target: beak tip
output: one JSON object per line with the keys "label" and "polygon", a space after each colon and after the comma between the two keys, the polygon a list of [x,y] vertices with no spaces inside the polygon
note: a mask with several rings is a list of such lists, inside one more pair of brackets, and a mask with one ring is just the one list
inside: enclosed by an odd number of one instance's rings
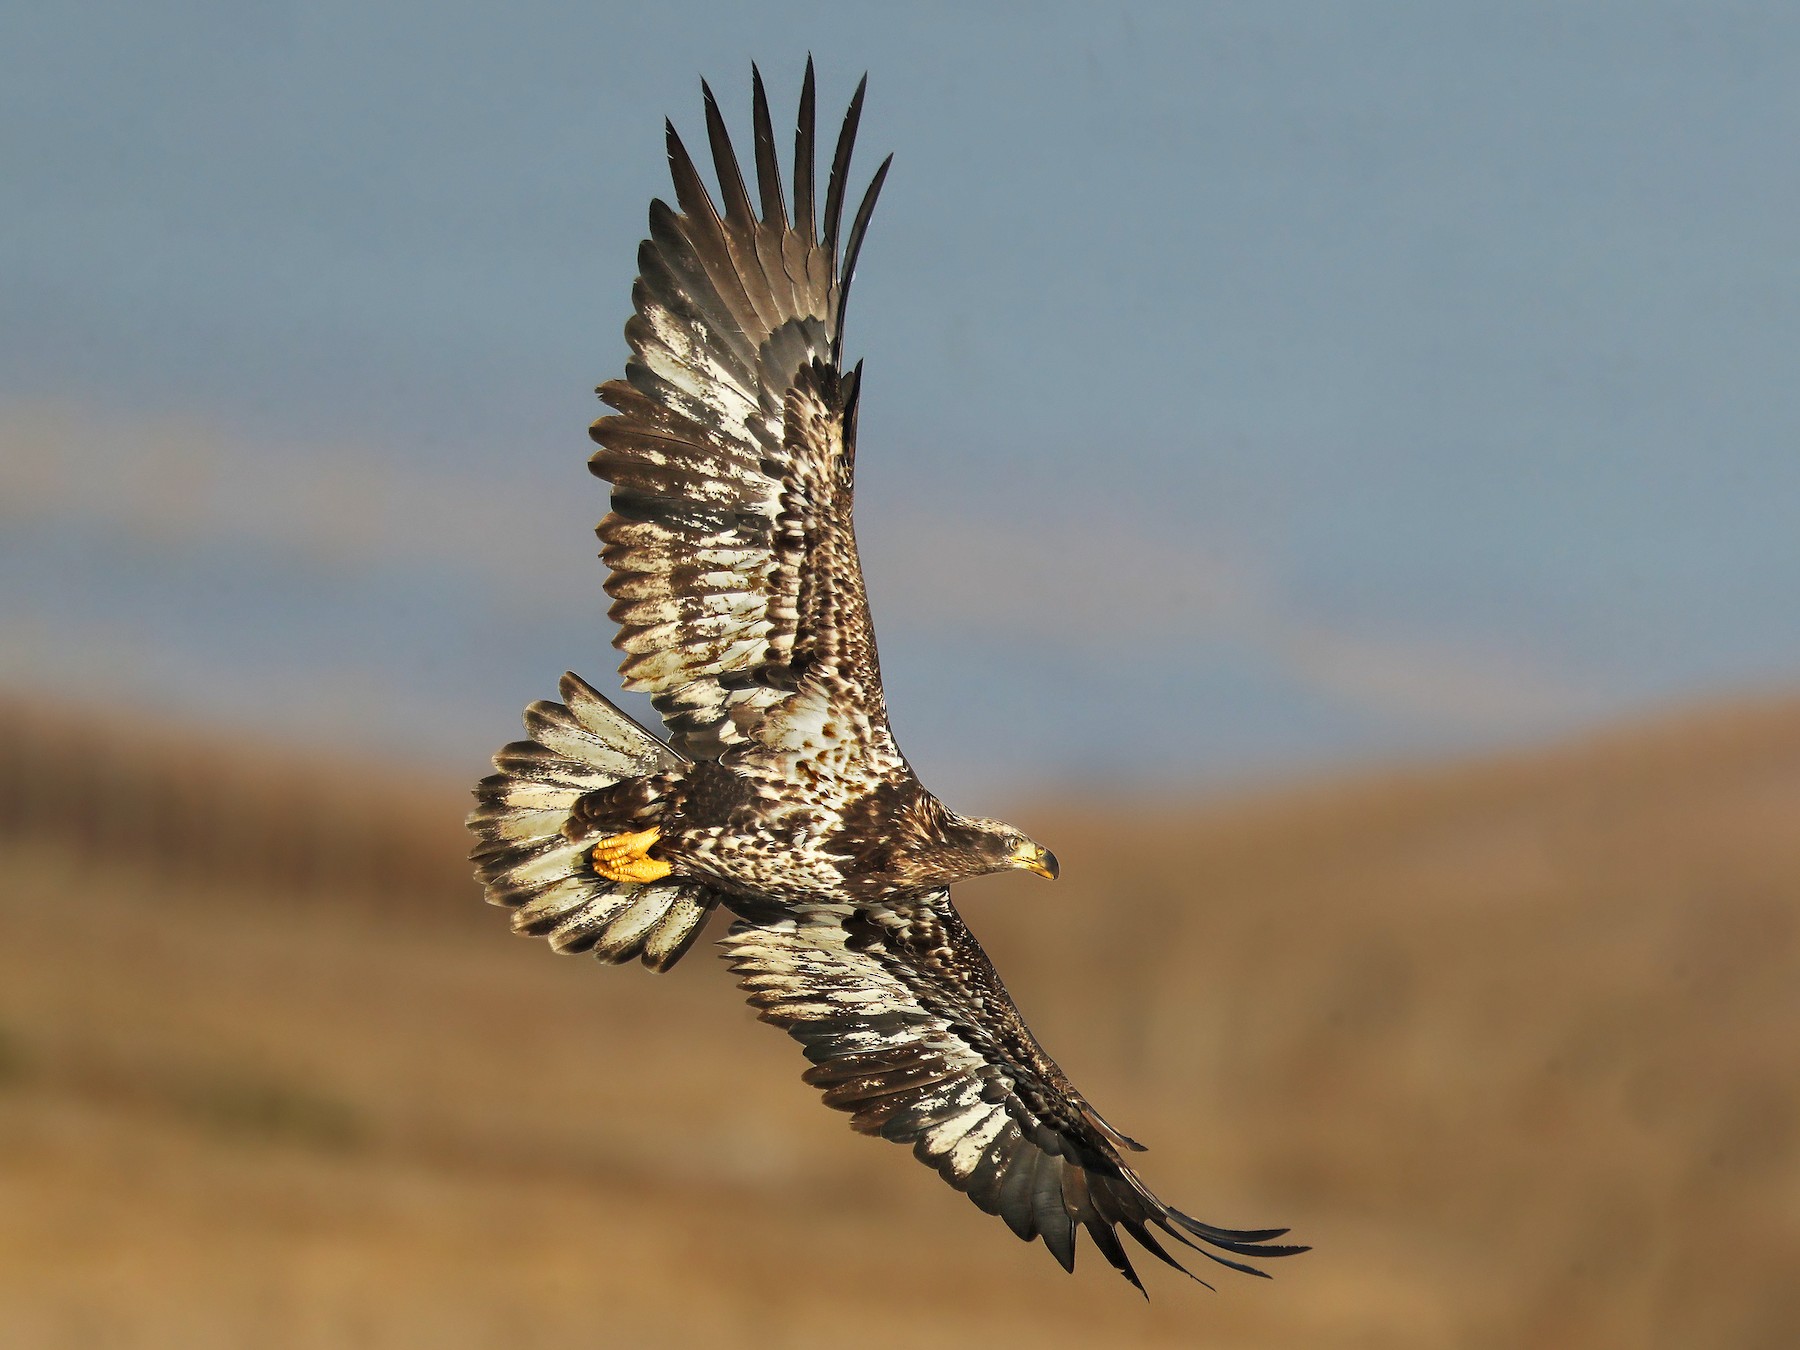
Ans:
{"label": "beak tip", "polygon": [[1036,870],[1048,879],[1056,880],[1060,873],[1059,863],[1055,855],[1046,849],[1041,851]]}

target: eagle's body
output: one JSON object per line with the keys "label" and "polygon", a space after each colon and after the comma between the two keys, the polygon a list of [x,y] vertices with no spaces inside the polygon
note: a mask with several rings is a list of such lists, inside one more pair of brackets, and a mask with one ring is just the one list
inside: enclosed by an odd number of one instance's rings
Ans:
{"label": "eagle's body", "polygon": [[854,265],[887,165],[881,165],[839,247],[860,87],[837,143],[822,212],[815,216],[813,81],[809,62],[796,138],[790,218],[761,77],[755,78],[756,209],[709,89],[705,112],[723,207],[716,207],[671,125],[667,142],[680,213],[657,200],[640,254],[626,375],[598,391],[615,412],[594,424],[592,471],[613,483],[612,511],[599,526],[625,687],[649,693],[670,734],[661,742],[572,674],[563,679],[562,699],[527,709],[528,740],[508,746],[477,790],[475,863],[493,901],[515,908],[515,926],[557,946],[665,969],[679,959],[720,904],[738,916],[723,945],[754,1007],[803,1043],[827,1102],[852,1113],[854,1128],[902,1142],[1024,1239],[1040,1237],[1066,1267],[1083,1228],[1113,1266],[1137,1283],[1116,1228],[1171,1264],[1157,1231],[1236,1269],[1260,1273],[1230,1256],[1269,1257],[1301,1249],[1271,1245],[1283,1230],[1235,1231],[1205,1225],[1157,1201],[1120,1155],[1138,1146],[1103,1122],[1038,1045],[948,896],[951,883],[1015,867],[1055,876],[1055,857],[1010,825],[951,812],[918,781],[889,728],[852,520],[859,370],[841,366],[842,317]]}
{"label": "eagle's body", "polygon": [[909,899],[974,876],[1015,866],[1010,851],[1029,841],[998,822],[966,820],[942,805],[902,760],[884,777],[831,772],[808,746],[799,750],[731,752],[716,760],[697,760],[674,770],[628,779],[582,796],[573,805],[564,835],[587,841],[655,828],[655,855],[676,874],[704,881],[713,889],[734,897],[828,904],[847,899],[859,902]]}

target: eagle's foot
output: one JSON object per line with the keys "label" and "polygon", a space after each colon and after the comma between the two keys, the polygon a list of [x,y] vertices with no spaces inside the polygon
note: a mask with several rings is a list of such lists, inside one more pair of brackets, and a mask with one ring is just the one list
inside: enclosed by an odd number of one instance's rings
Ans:
{"label": "eagle's foot", "polygon": [[644,831],[610,836],[594,845],[590,854],[594,871],[603,878],[616,882],[639,884],[656,881],[668,876],[674,870],[669,862],[649,857],[647,852],[660,838],[660,828],[653,827]]}

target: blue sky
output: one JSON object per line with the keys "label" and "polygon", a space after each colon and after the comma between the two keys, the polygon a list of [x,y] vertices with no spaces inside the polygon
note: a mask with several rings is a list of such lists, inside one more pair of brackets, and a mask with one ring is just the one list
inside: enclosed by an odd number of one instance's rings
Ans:
{"label": "blue sky", "polygon": [[630,283],[649,196],[667,194],[661,118],[698,136],[702,73],[744,129],[752,58],[788,107],[809,49],[831,110],[870,72],[860,166],[897,153],[858,276],[848,347],[868,360],[858,512],[897,729],[920,769],[950,792],[1051,791],[1066,777],[1210,783],[1533,740],[1669,703],[1792,684],[1800,670],[1800,248],[1800,10],[1772,4],[914,6],[524,4],[478,8],[438,4],[11,6],[0,26],[0,587],[1,681],[473,768],[566,666],[604,682],[612,666],[591,532],[605,495],[583,468],[594,384],[620,371]]}

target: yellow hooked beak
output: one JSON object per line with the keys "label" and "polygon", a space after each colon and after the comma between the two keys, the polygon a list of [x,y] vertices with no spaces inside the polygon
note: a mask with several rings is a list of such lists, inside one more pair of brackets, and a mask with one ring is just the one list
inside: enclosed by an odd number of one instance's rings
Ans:
{"label": "yellow hooked beak", "polygon": [[1011,855],[1011,861],[1016,868],[1031,871],[1053,881],[1059,874],[1059,865],[1054,853],[1029,840],[1021,844]]}

